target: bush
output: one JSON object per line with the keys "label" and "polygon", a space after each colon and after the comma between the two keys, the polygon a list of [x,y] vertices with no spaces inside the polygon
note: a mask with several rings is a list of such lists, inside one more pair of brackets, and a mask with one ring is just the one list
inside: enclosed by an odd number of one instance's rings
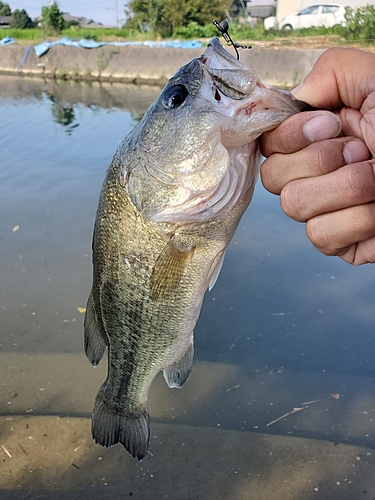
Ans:
{"label": "bush", "polygon": [[366,5],[366,6],[359,8],[355,11],[354,15],[348,14],[348,20],[344,35],[346,39],[352,40],[365,41],[369,43],[374,43],[375,37],[375,5]]}
{"label": "bush", "polygon": [[[259,24],[255,26],[251,26],[248,24],[240,24],[232,21],[229,28],[229,34],[234,41],[243,40],[260,40],[273,39],[274,35],[264,30],[263,24]],[[197,22],[193,21],[186,26],[176,28],[173,34],[173,36],[186,39],[197,38],[205,38],[220,37],[221,35],[218,29],[211,23],[200,26]]]}
{"label": "bush", "polygon": [[184,39],[201,38],[210,38],[219,35],[217,28],[212,24],[207,24],[203,26],[198,24],[196,21],[191,21],[187,26],[177,27],[175,30],[173,35]]}
{"label": "bush", "polygon": [[73,26],[73,27],[75,26],[79,26],[79,25],[78,21],[77,21],[73,19],[72,20],[66,21],[64,21],[64,29],[68,29]]}

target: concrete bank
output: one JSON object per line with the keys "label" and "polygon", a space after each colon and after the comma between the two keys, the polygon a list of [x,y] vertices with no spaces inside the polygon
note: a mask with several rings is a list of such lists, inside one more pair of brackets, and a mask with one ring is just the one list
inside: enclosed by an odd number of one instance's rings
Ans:
{"label": "concrete bank", "polygon": [[[98,49],[85,49],[63,46],[52,47],[48,52],[41,57],[36,56],[32,47],[29,51],[26,61],[20,69],[25,53],[25,46],[11,45],[0,47],[0,74],[35,76],[47,78],[118,82],[159,85],[164,85],[173,74],[183,65],[203,53],[204,48],[194,49],[164,48],[134,47],[117,47],[105,46]],[[292,87],[299,83],[311,69],[315,61],[323,51],[322,49],[299,50],[295,49],[269,49],[257,47],[246,51],[241,51],[241,60],[244,64],[257,72],[260,77],[270,84],[285,87]]]}

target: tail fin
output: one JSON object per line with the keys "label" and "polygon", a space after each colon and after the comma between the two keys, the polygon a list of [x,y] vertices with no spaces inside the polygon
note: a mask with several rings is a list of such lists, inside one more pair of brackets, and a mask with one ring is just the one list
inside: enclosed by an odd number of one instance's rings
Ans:
{"label": "tail fin", "polygon": [[142,412],[136,415],[129,415],[117,412],[115,408],[112,408],[102,399],[100,391],[95,402],[92,419],[92,436],[95,442],[100,445],[106,447],[121,443],[131,455],[141,461],[146,455],[148,450],[150,431],[150,418],[146,407]]}

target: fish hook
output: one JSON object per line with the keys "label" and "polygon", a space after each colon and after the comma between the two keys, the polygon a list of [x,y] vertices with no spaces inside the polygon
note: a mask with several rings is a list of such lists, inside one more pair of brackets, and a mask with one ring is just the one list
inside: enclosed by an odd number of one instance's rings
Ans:
{"label": "fish hook", "polygon": [[221,21],[220,23],[216,20],[213,21],[214,26],[218,29],[227,43],[228,45],[232,45],[234,48],[236,53],[237,59],[238,60],[240,59],[239,55],[238,48],[249,49],[253,48],[252,47],[251,45],[246,46],[246,45],[239,44],[238,42],[234,42],[228,32],[229,26],[228,22],[225,20]]}

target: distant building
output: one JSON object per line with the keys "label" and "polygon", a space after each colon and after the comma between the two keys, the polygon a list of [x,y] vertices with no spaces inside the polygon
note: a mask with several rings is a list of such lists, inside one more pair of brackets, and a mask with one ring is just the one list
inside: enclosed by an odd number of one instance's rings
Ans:
{"label": "distant building", "polygon": [[0,27],[2,28],[6,28],[10,26],[12,20],[12,16],[0,16]]}
{"label": "distant building", "polygon": [[273,15],[273,10],[276,6],[276,0],[245,0],[246,5],[246,9],[250,17],[259,18],[263,19],[269,16]]}
{"label": "distant building", "polygon": [[63,13],[63,17],[65,22],[68,22],[75,21],[80,27],[85,28],[102,28],[104,24],[96,22],[94,20],[86,18],[82,16],[73,16],[68,13]]}

